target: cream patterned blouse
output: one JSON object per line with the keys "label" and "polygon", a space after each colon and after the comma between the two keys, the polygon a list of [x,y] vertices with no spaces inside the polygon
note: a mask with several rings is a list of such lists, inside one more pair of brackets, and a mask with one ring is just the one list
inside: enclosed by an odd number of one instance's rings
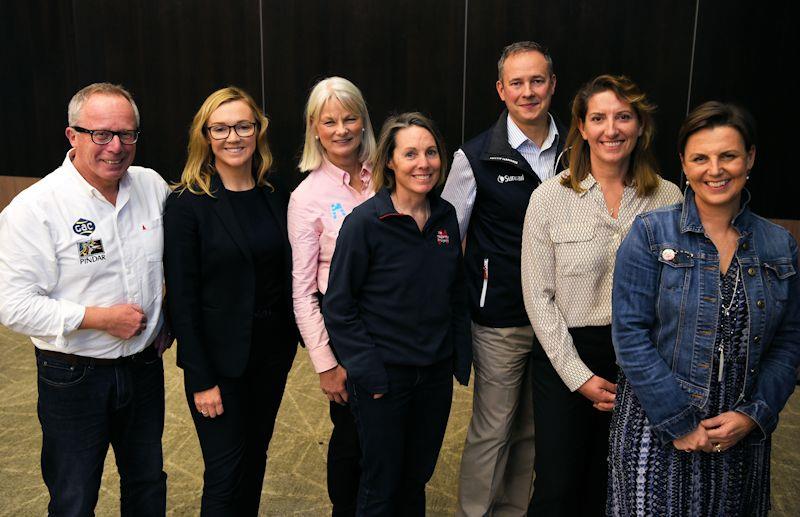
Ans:
{"label": "cream patterned blouse", "polygon": [[576,327],[610,325],[612,280],[617,250],[638,214],[682,201],[682,195],[677,185],[662,179],[652,195],[644,198],[637,196],[635,187],[625,186],[617,220],[610,216],[599,185],[591,174],[580,184],[584,192],[578,193],[560,183],[561,178],[569,174],[568,170],[545,182],[533,192],[525,217],[521,253],[521,270],[523,295],[527,313],[537,337],[557,372],[570,391],[574,391],[592,377],[593,373],[579,357],[567,328]]}

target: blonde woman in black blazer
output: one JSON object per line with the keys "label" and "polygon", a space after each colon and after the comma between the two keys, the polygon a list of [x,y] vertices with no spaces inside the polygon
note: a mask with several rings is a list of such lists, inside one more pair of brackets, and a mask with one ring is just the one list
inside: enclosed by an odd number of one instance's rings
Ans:
{"label": "blonde woman in black blazer", "polygon": [[178,342],[178,366],[183,367],[186,394],[202,450],[205,467],[201,515],[257,515],[266,464],[267,450],[298,338],[291,311],[290,282],[291,255],[286,230],[287,195],[265,180],[272,159],[265,140],[268,121],[248,93],[230,86],[210,94],[196,114],[190,132],[188,158],[180,182],[167,201],[164,217],[165,235],[164,258],[170,320]]}

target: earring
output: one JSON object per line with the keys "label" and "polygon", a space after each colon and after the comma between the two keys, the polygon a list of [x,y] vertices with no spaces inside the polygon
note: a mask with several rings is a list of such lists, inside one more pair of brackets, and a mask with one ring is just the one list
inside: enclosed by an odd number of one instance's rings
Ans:
{"label": "earring", "polygon": [[362,131],[361,129],[362,133],[365,133],[365,128],[362,127]]}
{"label": "earring", "polygon": [[319,140],[319,136],[317,135],[314,136],[315,140]]}

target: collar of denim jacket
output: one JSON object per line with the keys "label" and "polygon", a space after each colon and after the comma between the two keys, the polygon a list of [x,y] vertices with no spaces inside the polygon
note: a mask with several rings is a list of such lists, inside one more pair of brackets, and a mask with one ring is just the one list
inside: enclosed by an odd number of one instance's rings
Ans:
{"label": "collar of denim jacket", "polygon": [[[695,194],[687,183],[684,193],[684,201],[681,216],[681,233],[692,232],[704,234],[705,232],[697,210],[695,199]],[[751,195],[748,189],[744,188],[742,192],[739,211],[732,221],[732,225],[742,235],[748,232],[750,211],[748,205],[751,199]]]}

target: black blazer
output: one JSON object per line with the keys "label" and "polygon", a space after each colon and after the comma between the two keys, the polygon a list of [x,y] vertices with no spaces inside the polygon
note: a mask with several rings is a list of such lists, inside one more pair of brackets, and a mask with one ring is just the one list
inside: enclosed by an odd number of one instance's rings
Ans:
{"label": "black blazer", "polygon": [[[164,268],[167,292],[167,314],[177,341],[177,363],[184,371],[187,389],[191,392],[203,391],[217,385],[217,376],[238,377],[244,373],[250,353],[255,294],[254,267],[251,250],[237,220],[229,198],[218,176],[213,176],[211,186],[214,197],[194,194],[188,191],[174,192],[167,198],[164,216]],[[285,275],[287,324],[291,329],[291,342],[270,344],[276,351],[297,345],[297,331],[294,323],[291,296],[291,252],[286,225],[288,195],[285,190],[258,187],[285,237],[285,270],[275,273]]]}

